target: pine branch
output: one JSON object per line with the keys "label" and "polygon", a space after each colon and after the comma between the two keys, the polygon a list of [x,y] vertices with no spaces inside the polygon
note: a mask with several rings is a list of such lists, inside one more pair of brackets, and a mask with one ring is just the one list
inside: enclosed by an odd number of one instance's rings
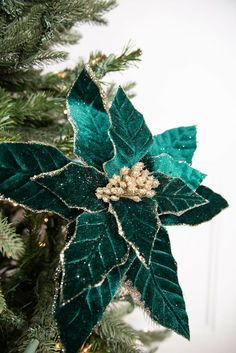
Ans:
{"label": "pine branch", "polygon": [[0,288],[0,313],[1,315],[2,311],[6,309],[6,301],[5,300],[2,292]]}
{"label": "pine branch", "polygon": [[82,0],[70,0],[70,11],[68,12],[69,6],[68,8],[68,3],[62,0],[54,1],[54,4],[51,10],[54,18],[55,23],[63,23],[66,27],[71,26],[72,23],[79,22],[90,22],[98,24],[106,24],[107,22],[103,17],[105,13],[113,9],[117,4],[116,0],[86,0],[88,1]]}
{"label": "pine branch", "polygon": [[68,43],[75,42],[79,37],[73,31],[70,35],[70,31],[76,23],[87,23],[106,24],[104,17],[105,13],[116,7],[116,0],[70,0],[66,2],[62,0],[32,2],[30,0],[22,2],[18,1],[14,2],[9,0],[5,0],[1,5],[2,12],[0,12],[0,23],[2,31],[0,37],[0,62],[1,80],[6,81],[8,76],[15,72],[20,72],[31,69],[35,65],[40,65],[44,62],[53,61],[66,58],[66,53],[50,49],[54,43]]}
{"label": "pine branch", "polygon": [[66,60],[68,55],[67,53],[63,51],[59,51],[47,49],[48,50],[40,50],[36,53],[31,55],[28,59],[23,61],[25,62],[21,64],[20,68],[23,69],[27,69],[28,65],[32,63],[33,65],[37,65],[37,67],[41,67],[45,65],[46,64],[50,64],[55,63]]}
{"label": "pine branch", "polygon": [[17,142],[21,140],[21,138],[20,134],[16,132],[15,134],[13,133],[12,135],[12,130],[8,130],[1,126],[0,127],[0,142]]}
{"label": "pine branch", "polygon": [[19,330],[23,328],[25,324],[25,321],[23,315],[17,315],[13,313],[14,312],[10,310],[6,307],[1,313],[0,318],[0,329],[1,333],[6,332],[6,333],[10,333],[16,329]]}
{"label": "pine branch", "polygon": [[27,348],[31,345],[30,344],[33,340],[37,340],[38,344],[37,351],[37,353],[54,353],[56,352],[55,345],[56,338],[58,333],[53,325],[52,325],[46,329],[40,325],[35,325],[28,330],[26,335],[23,337],[24,339],[21,344],[20,342],[19,344],[18,351],[21,352],[26,352]]}
{"label": "pine branch", "polygon": [[109,311],[108,311],[110,315],[111,315],[115,318],[120,319],[124,319],[125,316],[132,313],[133,312],[135,308],[135,304],[130,302],[121,303],[120,298],[117,299],[119,300],[118,305],[115,299],[113,299],[113,301],[110,305]]}
{"label": "pine branch", "polygon": [[15,329],[20,329],[25,323],[23,317],[20,315],[15,315],[12,311],[8,309],[5,299],[2,292],[1,287],[0,289],[0,332],[4,333],[5,332],[7,337],[7,334],[11,332]]}
{"label": "pine branch", "polygon": [[20,68],[25,62],[26,66],[30,60],[31,55],[39,48],[42,41],[43,24],[41,20],[43,16],[44,10],[44,6],[40,4],[32,6],[32,7],[26,16],[24,16],[16,21],[10,22],[6,27],[4,33],[0,41],[0,48],[2,48],[0,54],[0,66],[3,70],[5,68],[9,69],[19,66]]}
{"label": "pine branch", "polygon": [[138,331],[139,337],[140,342],[147,348],[147,353],[154,353],[158,350],[159,346],[159,343],[166,339],[166,338],[170,337],[171,333],[171,331],[167,329],[163,330],[162,328],[162,330],[146,331]]}
{"label": "pine branch", "polygon": [[[37,274],[34,270],[33,292],[34,290],[34,304],[30,314],[30,320],[29,325],[23,333],[17,342],[17,346],[12,347],[12,353],[21,352],[25,351],[32,340],[36,339],[40,343],[37,349],[37,353],[53,353],[57,351],[55,346],[56,344],[58,333],[53,321],[52,308],[55,289],[55,272],[58,265],[59,255],[64,243],[65,234],[62,225],[65,223],[57,217],[51,217],[47,223],[47,228],[44,235],[44,242],[45,246],[42,248],[38,247],[38,240],[35,251],[41,252],[41,256],[35,256],[35,252],[32,257],[32,249],[35,243],[34,241],[32,245],[28,244],[27,252],[31,250],[31,256],[26,254],[25,261],[21,266],[21,269],[28,272],[32,266],[37,268]],[[37,224],[34,224],[33,234],[39,227]],[[38,219],[39,223],[46,217],[42,215]],[[29,215],[29,221],[32,221],[31,215]]]}
{"label": "pine branch", "polygon": [[140,49],[131,50],[128,44],[124,49],[120,55],[111,54],[107,56],[100,51],[95,52],[90,55],[89,64],[94,71],[97,77],[100,78],[104,77],[107,73],[126,70],[128,68],[132,65],[141,60],[142,53]]}
{"label": "pine branch", "polygon": [[139,351],[138,342],[138,335],[135,329],[134,329],[117,316],[113,315],[113,311],[104,314],[104,316],[102,320],[95,330],[95,333],[104,341],[105,341],[108,347],[112,353],[136,353]]}
{"label": "pine branch", "polygon": [[74,30],[73,29],[68,32],[66,30],[64,26],[63,29],[60,31],[59,32],[58,44],[63,45],[67,44],[68,45],[78,44],[82,37],[81,33],[77,32]]}
{"label": "pine branch", "polygon": [[56,97],[49,93],[44,92],[30,93],[26,92],[20,93],[15,93],[12,95],[4,89],[0,88],[0,122],[4,123],[0,127],[12,127],[17,125],[32,126],[46,126],[51,123],[56,115],[62,111],[65,103],[63,98]]}
{"label": "pine branch", "polygon": [[8,223],[7,218],[4,218],[0,217],[0,252],[5,256],[15,258],[21,257],[24,251],[24,246],[23,242],[21,238],[18,234],[15,233],[15,229],[12,225]]}
{"label": "pine branch", "polygon": [[21,1],[15,0],[2,0],[0,4],[0,10],[5,14],[3,15],[8,16],[11,18],[15,18],[20,15],[23,7],[23,2]]}
{"label": "pine branch", "polygon": [[[63,118],[63,111],[65,108],[65,99],[67,92],[84,65],[84,62],[80,61],[76,67],[72,70],[68,69],[60,73],[51,73],[43,75],[40,70],[29,72],[29,75],[26,74],[22,85],[20,76],[14,78],[16,85],[18,82],[20,91],[11,95],[6,89],[0,88],[0,118],[8,127],[17,126],[32,126],[43,127],[53,123],[54,119],[58,120]],[[137,56],[141,53],[138,49],[130,53],[127,48],[123,53],[116,57],[112,55],[105,56],[103,53],[99,58],[99,63],[94,64],[95,73],[99,77],[105,75],[113,70],[123,70],[140,58]],[[108,100],[113,98],[117,87],[114,83],[106,84]],[[133,82],[124,85],[124,88],[130,98],[134,96],[132,90],[135,85]],[[71,140],[71,135],[63,141]],[[39,91],[35,94],[30,91]],[[113,58],[111,61],[109,58]]]}

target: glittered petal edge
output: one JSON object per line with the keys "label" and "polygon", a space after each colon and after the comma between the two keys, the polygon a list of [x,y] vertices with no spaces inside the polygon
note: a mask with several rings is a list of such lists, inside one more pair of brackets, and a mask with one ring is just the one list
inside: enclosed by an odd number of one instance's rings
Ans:
{"label": "glittered petal edge", "polygon": [[[151,174],[156,172],[157,171],[170,176],[180,178],[185,181],[188,186],[194,190],[198,189],[197,188],[201,183],[207,175],[192,167],[188,162],[184,161],[180,161],[175,159],[170,155],[167,154],[167,153],[163,153],[158,155],[152,156],[145,156],[144,163],[147,164],[148,169],[151,171]],[[179,166],[177,173],[175,173],[175,171],[171,173],[167,173],[162,169],[164,168],[160,169],[153,170],[152,162],[153,164],[157,159],[161,160],[162,158],[166,158],[170,161],[169,162],[173,164],[173,170],[175,167],[175,165]],[[194,175],[195,179],[193,182],[193,177]],[[185,171],[185,176],[184,174]]]}
{"label": "glittered petal edge", "polygon": [[[190,189],[191,189],[194,194],[197,195],[202,199],[203,199],[202,203],[191,206],[183,210],[174,212],[175,211],[170,211],[158,212],[158,216],[164,215],[167,214],[172,214],[178,216],[180,216],[186,212],[194,208],[200,207],[204,205],[209,203],[209,201],[208,200],[204,198],[195,191],[193,189],[189,188]],[[165,178],[171,180],[171,179],[175,180],[174,179],[178,180],[184,184],[188,187],[184,180],[183,180],[180,178],[171,178],[171,177],[160,172],[153,172],[153,175],[156,176],[158,181],[158,175]],[[156,190],[156,193],[158,193],[158,187]],[[156,201],[157,205],[159,201],[155,200]],[[154,200],[155,198],[155,196],[154,195]]]}
{"label": "glittered petal edge", "polygon": [[150,252],[150,256],[148,262],[145,259],[141,254],[139,249],[137,247],[132,241],[128,240],[123,229],[122,225],[116,212],[110,203],[109,204],[108,212],[110,212],[114,217],[117,223],[118,228],[118,232],[120,235],[134,251],[141,263],[147,268],[148,268],[150,264],[151,258],[152,249],[153,249],[156,238],[161,226],[161,222],[157,212],[157,205],[156,208],[156,213],[157,225],[157,229],[155,234],[153,238],[152,247]]}
{"label": "glittered petal edge", "polygon": [[[126,245],[127,246],[127,250],[126,252],[119,261],[115,264],[101,276],[102,278],[98,281],[92,285],[90,285],[86,287],[75,295],[70,298],[70,300],[64,300],[63,296],[63,292],[65,273],[66,272],[65,267],[65,263],[64,259],[65,255],[65,252],[70,246],[73,242],[77,235],[77,230],[80,225],[80,215],[76,218],[75,223],[75,229],[73,234],[71,238],[67,244],[64,247],[61,252],[60,257],[60,263],[62,271],[62,277],[60,287],[62,305],[66,304],[75,299],[87,290],[90,289],[100,286],[104,281],[111,271],[117,267],[124,265],[127,261],[129,257],[130,253],[130,247]],[[92,212],[95,213],[100,213],[98,212]],[[105,212],[108,213],[108,211]]]}
{"label": "glittered petal edge", "polygon": [[[74,149],[74,153],[82,163],[84,163],[91,162],[85,160],[82,156],[78,155],[77,150],[77,141],[79,137],[79,129],[76,125],[75,121],[72,117],[70,104],[69,102],[69,98],[74,87],[80,76],[83,72],[83,70],[97,88],[100,94],[101,99],[104,109],[104,113],[107,113],[107,119],[110,124],[109,112],[109,108],[106,96],[106,94],[101,84],[97,78],[95,74],[89,65],[87,65],[89,64],[85,65],[79,76],[74,82],[71,89],[67,95],[66,106],[68,112],[67,117],[73,129],[74,133],[73,143]],[[109,130],[108,128],[107,133],[108,140],[111,140],[109,134]],[[111,143],[111,147],[112,145],[112,141],[110,141]],[[103,162],[106,163],[106,161]]]}
{"label": "glittered petal edge", "polygon": [[[82,315],[84,316],[83,310],[85,305],[85,310],[89,310],[91,321],[88,329],[84,331],[78,332],[78,336],[69,343],[71,344],[67,344],[68,337],[65,333],[62,341],[70,353],[75,353],[75,344],[76,346],[76,351],[81,347],[93,331],[95,325],[101,321],[103,313],[119,289],[120,285],[124,278],[125,274],[130,267],[134,259],[134,253],[132,252],[129,258],[125,264],[121,266],[115,268],[107,277],[103,283],[99,286],[89,289],[83,294],[79,304],[82,309]],[[61,331],[60,322],[61,320],[64,324],[64,315],[60,315],[60,311],[66,310],[67,306],[71,304],[63,305],[59,304],[59,297],[60,295],[58,286],[54,300],[54,314],[59,332]],[[79,325],[78,320],[78,313],[76,313],[67,324],[67,328],[63,327],[64,331],[66,328],[68,331],[68,326],[73,325],[75,320],[77,321],[76,325]],[[94,296],[99,297],[97,305],[95,305],[96,309],[95,313],[91,313],[93,309],[90,301]],[[99,300],[101,296],[104,296],[104,301]],[[81,298],[77,297],[74,301],[78,300]],[[95,304],[93,299],[92,305]],[[85,318],[83,316],[83,321]]]}
{"label": "glittered petal edge", "polygon": [[[63,203],[64,206],[68,209],[68,215],[66,215],[67,212],[63,213],[64,212],[57,211],[54,209],[32,207],[12,197],[5,196],[3,192],[0,195],[0,199],[8,201],[13,203],[17,203],[19,206],[32,212],[39,213],[53,212],[55,214],[61,217],[66,220],[71,219],[75,219],[78,214],[78,210],[69,207]],[[53,145],[49,143],[44,142],[40,142],[32,140],[33,141],[23,142],[13,142],[15,141],[0,142],[0,146],[3,145],[13,145],[11,146],[18,145],[20,146],[25,145],[30,147],[32,146],[41,147],[48,147],[57,153],[61,160],[63,159],[66,164],[70,163],[71,159],[67,157],[57,148]],[[55,163],[55,168],[57,167],[58,161],[58,159]],[[41,168],[41,166],[39,160],[37,160],[37,161]],[[30,176],[29,180],[33,181]],[[40,185],[43,189],[44,187]]]}
{"label": "glittered petal edge", "polygon": [[[212,215],[206,217],[205,215],[203,219],[194,223],[190,223],[186,217],[188,217],[188,212],[187,212],[180,216],[168,214],[161,216],[161,222],[162,220],[164,226],[166,227],[171,226],[180,226],[178,225],[185,226],[190,226],[192,227],[200,225],[200,224],[208,222],[229,206],[227,202],[220,194],[216,193],[209,188],[203,185],[202,185],[196,190],[200,193],[199,194],[206,198],[209,197],[208,201],[205,205],[199,206],[199,212],[201,211],[201,207],[205,208],[205,206],[210,206],[212,198],[213,198],[213,208],[216,201],[221,203],[221,205],[216,208],[214,213],[212,213]],[[190,208],[189,213],[196,211],[198,211],[198,208],[196,208],[192,210]],[[207,193],[209,193],[208,197]]]}
{"label": "glittered petal edge", "polygon": [[54,211],[46,209],[40,209],[40,210],[35,208],[33,209],[28,206],[17,201],[12,198],[6,197],[3,196],[5,195],[0,194],[0,201],[8,201],[12,203],[16,203],[18,206],[23,208],[33,213],[38,213],[36,214],[45,213],[51,212],[66,220],[71,220],[72,218],[72,223],[75,218],[76,218],[78,214],[77,211],[79,212],[79,210],[74,208],[69,207],[66,204],[65,206],[72,211],[74,209],[74,216],[69,218],[64,215],[61,213]]}
{"label": "glittered petal edge", "polygon": [[[112,162],[116,160],[118,154],[117,153],[117,148],[115,143],[111,135],[111,131],[113,124],[111,113],[110,111],[112,107],[111,105],[110,109],[109,109],[107,105],[106,108],[110,123],[110,129],[108,130],[108,134],[113,147],[113,156],[108,160],[103,163],[103,169],[106,174],[111,177],[112,176],[107,169],[107,165],[109,166],[111,163]],[[121,86],[119,86],[118,90],[116,93],[116,95],[112,103],[113,106],[113,104],[119,92],[122,91],[125,96],[132,106],[133,106],[135,112],[136,110],[139,114],[143,115],[137,111],[126,95]],[[150,146],[152,142],[153,144],[153,136],[152,136],[150,131],[147,126],[143,116],[143,122],[150,134],[151,140],[150,142],[149,140]],[[145,153],[142,155],[145,156]],[[141,157],[140,158],[141,160]]]}
{"label": "glittered petal edge", "polygon": [[[94,169],[97,173],[103,175],[104,177],[104,173],[100,171],[95,167],[91,166],[89,166],[86,164],[78,164],[75,162],[71,162],[69,163],[63,167],[54,171],[46,173],[42,173],[35,176],[31,178],[32,180],[42,185],[38,180],[41,178],[43,178],[45,176],[54,176],[58,175],[66,169],[71,165],[77,165],[81,166],[85,168],[90,168]],[[48,187],[44,186],[47,189],[53,194],[57,196],[68,208],[76,208],[76,209],[85,211],[90,213],[94,213],[102,211],[106,209],[106,208],[105,204],[103,209],[95,210],[95,211],[85,207],[83,207],[76,205],[68,205],[65,200],[64,200],[60,197],[54,192],[49,189]]]}
{"label": "glittered petal edge", "polygon": [[[191,164],[194,153],[197,147],[197,142],[196,138],[197,132],[197,127],[194,125],[190,126],[183,126],[169,129],[159,134],[154,136],[153,144],[149,150],[148,155],[156,155],[160,153],[165,152],[172,156],[176,160],[186,161]],[[184,144],[187,142],[187,145]]]}

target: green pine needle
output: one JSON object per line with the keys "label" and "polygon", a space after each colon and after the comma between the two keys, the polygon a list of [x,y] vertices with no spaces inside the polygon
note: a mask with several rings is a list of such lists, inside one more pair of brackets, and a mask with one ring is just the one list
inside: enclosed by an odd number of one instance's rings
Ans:
{"label": "green pine needle", "polygon": [[15,231],[14,227],[10,224],[8,222],[7,218],[2,218],[0,215],[0,252],[5,256],[14,258],[18,258],[23,255],[24,250],[24,246],[23,242],[21,238],[18,234],[15,233]]}
{"label": "green pine needle", "polygon": [[5,49],[0,54],[0,61],[1,81],[8,80],[10,74],[21,72],[23,73],[37,65],[53,60],[64,60],[67,53],[54,50],[50,50],[53,44],[62,43],[72,43],[80,39],[76,32],[69,32],[76,23],[85,23],[106,24],[105,14],[116,6],[116,0],[70,0],[66,2],[64,0],[46,1],[42,0],[38,1],[19,1],[3,0],[0,5],[0,25],[2,30],[0,37],[0,47]]}
{"label": "green pine needle", "polygon": [[53,118],[58,112],[63,110],[64,104],[64,99],[58,97],[54,97],[52,94],[44,92],[30,93],[32,92],[20,93],[16,93],[12,95],[4,89],[0,87],[0,118],[1,128],[6,127],[8,128],[16,126],[46,126],[52,122]]}
{"label": "green pine needle", "polygon": [[113,309],[109,312],[105,313],[102,320],[95,330],[95,332],[102,340],[106,342],[111,352],[118,353],[137,353],[139,350],[138,345],[138,341],[139,337],[137,331],[128,324],[122,320],[119,316],[113,315]]}
{"label": "green pine needle", "polygon": [[141,60],[142,53],[140,49],[131,50],[130,46],[128,44],[123,50],[120,55],[113,55],[115,54],[106,55],[100,51],[95,52],[90,55],[89,63],[91,67],[95,72],[97,77],[100,78],[104,77],[107,73],[126,70],[128,68]]}
{"label": "green pine needle", "polygon": [[0,313],[1,315],[2,311],[6,309],[6,303],[2,292],[0,288]]}

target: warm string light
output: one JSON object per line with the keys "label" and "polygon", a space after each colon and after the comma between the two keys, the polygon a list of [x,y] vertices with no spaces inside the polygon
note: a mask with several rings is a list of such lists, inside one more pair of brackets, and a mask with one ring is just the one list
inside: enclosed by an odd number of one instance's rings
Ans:
{"label": "warm string light", "polygon": [[57,352],[64,353],[65,351],[62,346],[61,342],[59,341],[58,340],[55,344],[55,351]]}
{"label": "warm string light", "polygon": [[85,345],[85,348],[84,346],[80,352],[81,353],[88,353],[92,345],[93,344],[87,344],[89,345]]}
{"label": "warm string light", "polygon": [[55,344],[55,349],[62,349],[62,346],[60,341],[57,341]]}
{"label": "warm string light", "polygon": [[58,77],[63,79],[64,78],[66,77],[66,73],[63,71],[54,71],[54,75],[58,76]]}
{"label": "warm string light", "polygon": [[94,58],[90,61],[90,65],[93,67],[98,65],[105,57],[106,56],[99,56],[95,58]]}
{"label": "warm string light", "polygon": [[[49,221],[49,217],[53,215],[53,213],[49,212],[48,211],[47,216],[44,217],[43,222],[44,220],[44,225],[45,229],[47,228],[47,224]],[[43,237],[44,239],[44,235],[42,238],[41,236],[41,240],[38,241],[38,246],[39,248],[43,248],[47,246],[47,242],[43,240],[42,239]]]}
{"label": "warm string light", "polygon": [[57,349],[61,349],[61,343],[60,342],[56,342],[55,347]]}

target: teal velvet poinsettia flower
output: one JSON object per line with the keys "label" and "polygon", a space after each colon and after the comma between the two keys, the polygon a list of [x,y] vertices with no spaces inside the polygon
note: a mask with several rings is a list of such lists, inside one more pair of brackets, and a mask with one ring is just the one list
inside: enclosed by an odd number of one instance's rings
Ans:
{"label": "teal velvet poinsettia flower", "polygon": [[205,175],[190,166],[196,146],[196,130],[194,126],[175,128],[153,137],[142,116],[133,106],[120,87],[109,110],[106,106],[103,94],[88,72],[84,69],[71,89],[67,99],[69,120],[73,126],[75,135],[74,146],[75,159],[69,159],[52,146],[35,143],[0,143],[0,191],[5,197],[15,201],[34,211],[52,211],[71,221],[75,229],[74,235],[65,247],[61,255],[62,278],[55,302],[55,317],[60,333],[61,340],[67,353],[76,353],[89,336],[117,291],[125,281],[137,291],[141,301],[153,320],[189,339],[188,318],[186,312],[182,291],[178,282],[176,263],[172,255],[166,226],[175,225],[197,225],[212,218],[228,205],[222,197],[206,187],[200,185]]}

